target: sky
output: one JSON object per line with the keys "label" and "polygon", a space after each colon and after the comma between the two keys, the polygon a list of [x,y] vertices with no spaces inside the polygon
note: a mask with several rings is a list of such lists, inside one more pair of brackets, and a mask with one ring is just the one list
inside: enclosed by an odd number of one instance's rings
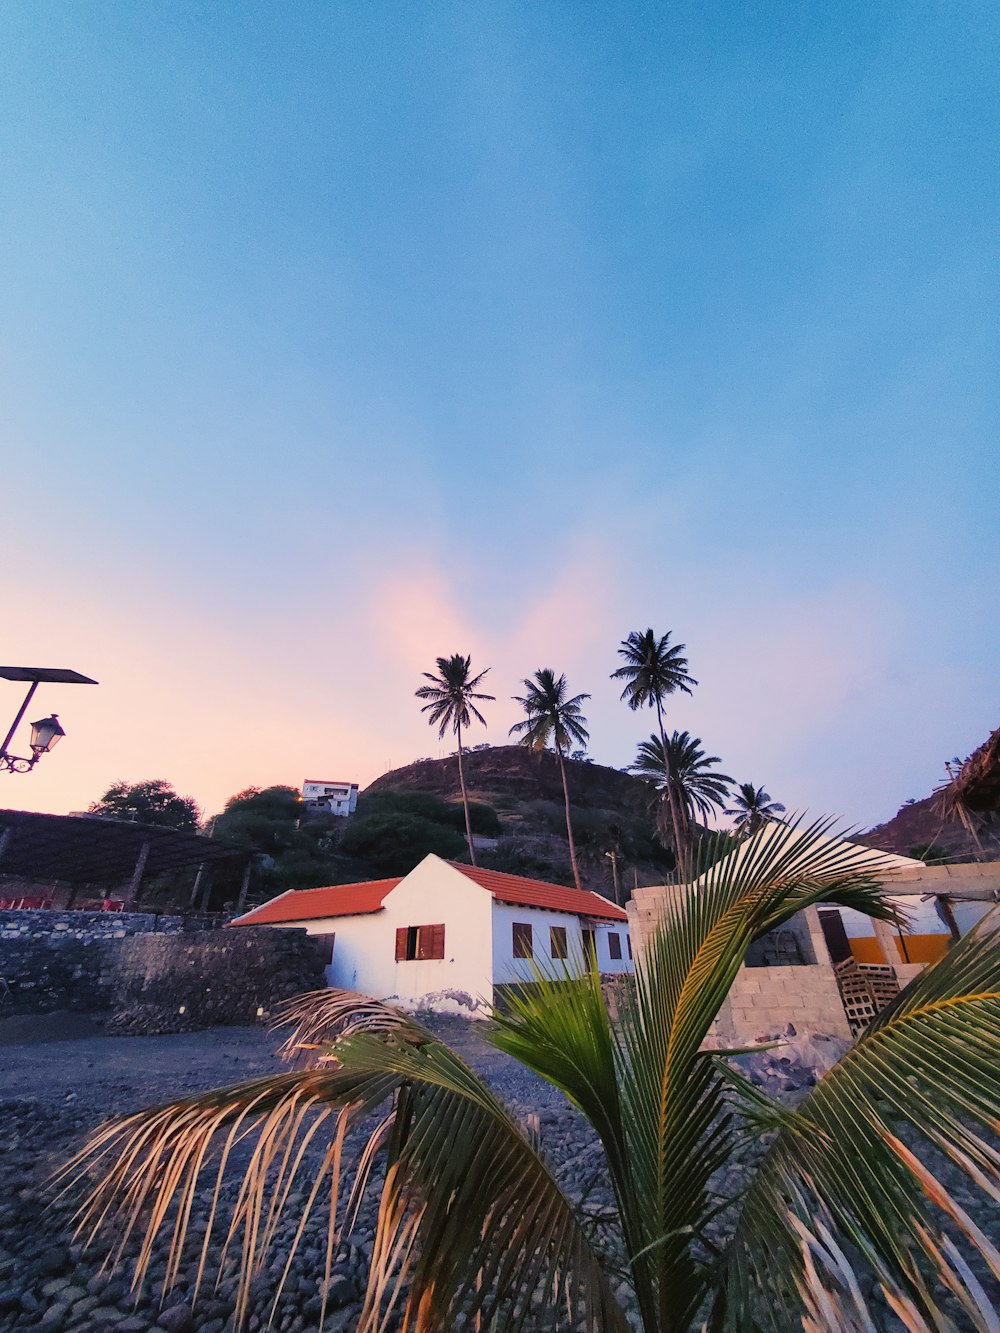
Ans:
{"label": "sky", "polygon": [[[523,677],[549,665],[587,694],[593,759],[624,767],[653,717],[627,711],[610,677],[620,639],[649,625],[685,644],[697,690],[670,701],[667,724],[693,731],[735,779],[762,784],[784,804],[871,826],[942,779],[945,759],[967,753],[1000,723],[998,169],[1000,12],[990,3],[612,3],[398,4],[7,0],[0,8],[0,474],[5,521],[0,573],[4,663],[75,668],[100,686],[40,686],[31,715],[57,711],[68,736],[29,776],[0,775],[0,805],[57,812],[86,808],[113,781],[164,777],[211,814],[242,787],[323,777],[368,782],[389,767],[451,750],[428,727],[412,694],[439,654],[470,653],[498,700],[471,741],[505,742]],[[20,688],[0,681],[0,704],[13,717]]]}

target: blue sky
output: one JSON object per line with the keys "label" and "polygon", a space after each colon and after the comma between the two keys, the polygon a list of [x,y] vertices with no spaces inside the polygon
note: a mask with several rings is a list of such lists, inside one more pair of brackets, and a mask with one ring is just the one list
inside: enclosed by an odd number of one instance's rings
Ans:
{"label": "blue sky", "polygon": [[998,721],[997,42],[1000,20],[990,4],[656,5],[48,4],[33,0],[0,11],[0,424],[9,544],[0,573],[10,661],[74,666],[100,678],[101,688],[38,699],[60,711],[70,739],[5,801],[46,809],[80,808],[115,778],[167,777],[211,809],[246,783],[358,776],[438,750],[411,697],[423,665],[459,649],[494,667],[490,740],[504,737],[519,677],[549,664],[590,694],[594,758],[624,765],[649,726],[620,707],[608,678],[619,638],[648,623],[685,641],[700,690],[672,710],[738,778],[763,782],[785,802],[872,824],[939,779],[943,759],[974,747]]}

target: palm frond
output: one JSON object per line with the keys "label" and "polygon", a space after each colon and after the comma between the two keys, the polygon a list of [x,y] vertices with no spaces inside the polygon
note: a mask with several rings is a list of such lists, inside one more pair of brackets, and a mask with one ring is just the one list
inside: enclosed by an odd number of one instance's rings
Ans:
{"label": "palm frond", "polygon": [[[379,1153],[387,1158],[369,1284],[358,1333],[380,1330],[393,1309],[402,1313],[404,1327],[450,1330],[461,1319],[502,1317],[503,1327],[518,1331],[536,1312],[562,1310],[576,1328],[626,1331],[627,1325],[588,1237],[545,1164],[509,1112],[473,1071],[426,1029],[388,1006],[340,991],[317,992],[285,1010],[282,1020],[296,1024],[286,1050],[297,1055],[321,1047],[322,1065],[190,1099],[105,1126],[63,1172],[66,1181],[96,1174],[78,1213],[80,1233],[93,1241],[112,1217],[118,1221],[116,1260],[136,1246],[135,1284],[144,1281],[159,1234],[170,1235],[169,1288],[189,1247],[192,1201],[206,1179],[215,1181],[208,1228],[199,1257],[199,1282],[215,1246],[240,1255],[237,1318],[246,1316],[252,1280],[274,1257],[282,1219],[306,1202],[291,1248],[301,1241],[308,1218],[320,1200],[327,1218],[327,1277],[334,1245],[356,1210]],[[345,1210],[340,1200],[345,1135],[380,1110]],[[221,1216],[222,1183],[233,1174],[241,1180],[231,1218]]]}
{"label": "palm frond", "polygon": [[[751,1318],[766,1328],[784,1329],[806,1291],[815,1310],[836,1285],[832,1267],[808,1269],[807,1254],[817,1252],[813,1218],[828,1218],[826,1252],[846,1246],[903,1320],[916,1328],[950,1328],[949,1300],[974,1329],[996,1328],[998,1316],[985,1289],[990,1281],[1000,1284],[1000,1254],[945,1178],[944,1168],[1000,1205],[1000,1154],[989,1138],[996,1132],[1000,1092],[1000,933],[995,926],[969,934],[915,981],[869,1027],[851,1051],[820,1082],[775,1137],[746,1197],[719,1298],[719,1326],[744,1329]],[[942,1223],[971,1247],[987,1271],[977,1276],[940,1228]]]}

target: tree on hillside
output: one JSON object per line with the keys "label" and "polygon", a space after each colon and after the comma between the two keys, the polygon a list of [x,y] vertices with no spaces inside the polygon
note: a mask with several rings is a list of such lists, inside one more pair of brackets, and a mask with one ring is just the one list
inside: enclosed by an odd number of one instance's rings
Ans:
{"label": "tree on hillside", "polygon": [[734,781],[728,775],[710,770],[721,761],[718,757],[705,755],[700,738],[691,737],[687,731],[674,731],[665,744],[654,734],[639,744],[636,760],[629,770],[649,779],[667,801],[675,840],[674,849],[682,880],[690,877],[690,859],[692,840],[692,826],[699,814],[704,822],[714,810],[722,808]]}
{"label": "tree on hillside", "polygon": [[288,786],[277,785],[265,788],[250,787],[229,798],[222,813],[215,820],[213,833],[216,837],[274,858],[293,847],[302,816],[302,805],[298,791]]}
{"label": "tree on hillside", "polygon": [[752,782],[740,783],[732,798],[732,807],[725,810],[726,814],[734,819],[734,827],[741,834],[748,837],[754,835],[766,823],[777,820],[785,811],[785,805],[773,801],[769,794],[763,787],[755,787]]}
{"label": "tree on hillside", "polygon": [[462,727],[469,729],[473,715],[485,727],[485,719],[476,707],[476,702],[493,701],[495,697],[476,691],[490,668],[471,676],[471,657],[454,654],[449,658],[437,657],[438,674],[422,673],[429,683],[416,689],[416,697],[428,700],[420,712],[430,712],[429,723],[438,726],[439,740],[450,729],[456,734],[459,778],[465,816],[467,844],[471,863],[475,865],[475,855],[464,775],[462,735]]}
{"label": "tree on hillside", "polygon": [[[639,956],[638,985],[618,993],[613,1017],[596,967],[578,980],[547,975],[515,995],[489,1026],[490,1041],[564,1094],[593,1128],[587,1168],[606,1176],[614,1195],[613,1219],[600,1224],[576,1192],[567,1195],[549,1164],[544,1130],[527,1133],[516,1110],[435,1033],[389,1004],[331,988],[301,997],[285,1010],[289,1069],[107,1123],[65,1170],[87,1192],[77,1220],[84,1236],[95,1232],[118,1266],[135,1254],[133,1288],[151,1279],[166,1293],[186,1279],[191,1261],[222,1275],[235,1265],[237,1327],[261,1307],[262,1277],[312,1263],[319,1293],[330,1286],[330,1262],[369,1193],[377,1209],[366,1290],[356,1327],[364,1333],[393,1326],[428,1333],[457,1329],[570,1329],[585,1333],[717,1333],[874,1330],[891,1311],[908,1330],[993,1329],[997,1252],[981,1227],[1000,1183],[991,1132],[1000,1098],[1000,934],[979,928],[909,985],[793,1107],[776,1100],[705,1042],[752,944],[808,907],[828,902],[899,924],[874,868],[849,844],[830,845],[827,822],[780,829],[755,858],[729,857],[695,891],[681,887]],[[316,1298],[315,1328],[324,1323],[324,1297]],[[207,1216],[191,1202],[210,1199]]]}
{"label": "tree on hillside", "polygon": [[543,750],[551,741],[557,754],[563,787],[567,833],[571,863],[577,889],[582,887],[574,843],[564,754],[573,742],[586,748],[589,738],[580,704],[590,697],[589,693],[568,697],[565,673],[556,678],[552,669],[545,668],[535,671],[534,680],[523,679],[526,695],[513,698],[525,711],[527,719],[512,726],[509,734],[518,736],[520,743],[536,751]]}
{"label": "tree on hillside", "polygon": [[121,781],[113,783],[99,800],[88,806],[89,812],[107,817],[164,827],[191,833],[197,832],[201,816],[199,808],[193,798],[180,796],[166,780],[147,780],[132,784]]}
{"label": "tree on hillside", "polygon": [[[655,707],[662,753],[666,755],[667,745],[663,719],[663,705],[665,698],[679,690],[690,695],[697,681],[689,675],[684,644],[670,644],[670,631],[659,637],[649,627],[645,632],[633,631],[620,644],[618,652],[624,664],[611,674],[611,679],[626,682],[620,698],[634,711],[646,706]],[[666,799],[674,836],[674,849],[681,879],[685,877],[682,849],[686,846],[684,813],[677,804],[673,785],[664,769]]]}

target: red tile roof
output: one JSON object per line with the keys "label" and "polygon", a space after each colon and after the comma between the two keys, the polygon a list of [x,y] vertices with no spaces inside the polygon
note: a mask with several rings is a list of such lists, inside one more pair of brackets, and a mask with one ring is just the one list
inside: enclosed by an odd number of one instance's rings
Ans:
{"label": "red tile roof", "polygon": [[508,903],[557,911],[615,921],[627,921],[626,911],[601,895],[589,891],[561,886],[542,881],[457,863],[449,862],[452,867],[488,891],[498,900]]}
{"label": "red tile roof", "polygon": [[263,925],[359,914],[369,914],[381,910],[385,896],[400,883],[400,878],[381,880],[303,890],[289,891],[234,920],[231,925]]}
{"label": "red tile roof", "polygon": [[[371,913],[381,910],[385,896],[401,882],[401,878],[389,879],[305,890],[289,891],[236,919],[233,925],[261,925]],[[450,866],[487,891],[501,902],[624,923],[628,916],[622,908],[598,894],[523,877],[448,861]]]}

